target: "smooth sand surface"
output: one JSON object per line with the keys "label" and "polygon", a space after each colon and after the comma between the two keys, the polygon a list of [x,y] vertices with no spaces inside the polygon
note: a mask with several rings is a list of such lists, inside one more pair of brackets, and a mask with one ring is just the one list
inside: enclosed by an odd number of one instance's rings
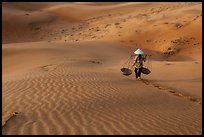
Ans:
{"label": "smooth sand surface", "polygon": [[[202,134],[202,36],[202,3],[196,3],[102,3],[60,3],[3,3],[3,18],[2,70],[2,134],[124,134],[190,134]],[[151,55],[152,72],[148,75],[142,75],[142,81],[135,79],[134,73],[130,76],[124,76],[120,70],[127,59],[137,48],[141,48],[146,53]]]}

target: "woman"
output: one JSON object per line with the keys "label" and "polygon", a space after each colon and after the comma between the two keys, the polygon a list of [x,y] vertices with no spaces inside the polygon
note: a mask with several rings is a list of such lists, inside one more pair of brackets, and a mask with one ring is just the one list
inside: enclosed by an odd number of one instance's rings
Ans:
{"label": "woman", "polygon": [[141,50],[139,49],[134,52],[136,55],[136,56],[132,65],[133,67],[134,65],[135,69],[134,71],[137,79],[141,80],[141,75],[143,64],[144,61],[145,63],[146,59],[146,55],[143,54],[145,53]]}

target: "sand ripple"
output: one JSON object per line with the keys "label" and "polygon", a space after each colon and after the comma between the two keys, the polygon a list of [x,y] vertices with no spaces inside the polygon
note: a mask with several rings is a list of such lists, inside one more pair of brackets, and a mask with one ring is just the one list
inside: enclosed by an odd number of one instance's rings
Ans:
{"label": "sand ripple", "polygon": [[[196,105],[195,103],[180,99],[163,92],[161,93],[157,92],[155,88],[149,86],[149,91],[142,91],[144,84],[137,82],[128,80],[130,85],[130,89],[122,83],[128,79],[122,78],[123,82],[117,80],[120,76],[100,71],[100,67],[90,70],[90,66],[88,65],[80,70],[75,68],[75,66],[69,62],[66,62],[61,64],[55,65],[55,69],[44,71],[40,68],[33,71],[29,79],[27,74],[16,80],[4,81],[3,86],[3,121],[7,120],[6,116],[15,111],[21,112],[14,120],[7,122],[3,129],[3,134],[200,134],[201,130],[201,118],[199,117],[201,114],[201,108]],[[108,82],[110,77],[113,77],[112,82]]]}

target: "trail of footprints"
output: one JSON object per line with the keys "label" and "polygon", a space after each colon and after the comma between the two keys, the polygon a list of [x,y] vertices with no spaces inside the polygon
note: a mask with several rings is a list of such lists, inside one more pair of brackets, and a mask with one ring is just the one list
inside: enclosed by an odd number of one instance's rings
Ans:
{"label": "trail of footprints", "polygon": [[[26,115],[36,116],[32,119],[29,118],[28,121],[22,122],[16,125],[17,130],[16,131],[10,128],[16,118],[20,118],[21,114],[18,110],[11,115],[11,118],[8,118],[3,126],[2,126],[4,134],[11,132],[19,134],[30,134],[28,130],[32,130],[37,134],[83,134],[90,133],[95,134],[99,133],[112,134],[116,133],[119,134],[130,133],[134,134],[136,129],[143,129],[144,131],[148,129],[152,132],[155,129],[149,125],[135,124],[132,120],[144,115],[144,121],[151,121],[153,124],[158,121],[163,120],[159,117],[157,117],[156,113],[152,112],[150,116],[149,110],[147,110],[140,104],[135,104],[132,106],[128,106],[132,109],[126,109],[123,104],[132,103],[131,101],[125,101],[126,99],[130,100],[131,93],[120,96],[124,90],[122,90],[111,83],[106,82],[100,78],[104,76],[104,73],[93,72],[93,70],[87,70],[83,72],[79,71],[72,72],[75,70],[74,65],[64,63],[59,65],[54,71],[44,71],[45,75],[38,76],[34,74],[32,75],[37,76],[30,79],[23,79],[12,83],[9,90],[15,90],[11,87],[18,85],[17,87],[23,87],[27,84],[29,89],[32,85],[33,90],[26,94],[25,99],[20,99],[21,103],[20,104],[24,103],[26,110],[32,110],[32,114],[23,111]],[[147,80],[142,80],[146,84],[155,87],[161,90],[166,90],[173,93],[180,93],[178,92],[158,85]],[[44,119],[41,123],[39,122],[33,125],[32,124],[36,119]],[[27,89],[22,92],[22,89],[18,89],[22,93],[15,95],[21,97],[27,90]],[[141,115],[136,113],[138,109],[144,111]],[[15,107],[15,102],[10,101],[13,103],[8,105],[8,107],[13,106]],[[53,66],[53,64],[43,66],[44,68]],[[71,78],[66,77],[68,71],[73,73],[68,74]],[[43,128],[47,130],[40,130],[39,125]],[[61,128],[70,129],[60,131]],[[129,128],[132,128],[132,132],[128,132]],[[48,123],[52,126],[43,126]],[[173,119],[167,119],[163,122],[169,121]],[[52,84],[54,88],[48,86]],[[122,117],[124,119],[118,119],[118,117]],[[123,110],[124,114],[119,112]],[[118,107],[113,109],[115,105]],[[102,92],[104,91],[111,91],[109,92]],[[49,102],[56,102],[53,104]],[[56,129],[52,130],[54,126]],[[102,86],[104,83],[106,86]],[[66,115],[62,114],[66,112]],[[156,123],[155,126],[159,126]],[[143,132],[137,131],[139,133]],[[27,125],[31,123],[31,125]]]}
{"label": "trail of footprints", "polygon": [[171,93],[176,96],[186,99],[191,101],[196,102],[201,105],[202,105],[202,103],[201,99],[197,98],[187,95],[184,94],[176,90],[163,86],[160,85],[151,81],[147,80],[142,80],[143,83],[150,86],[157,88],[160,90],[163,90]]}

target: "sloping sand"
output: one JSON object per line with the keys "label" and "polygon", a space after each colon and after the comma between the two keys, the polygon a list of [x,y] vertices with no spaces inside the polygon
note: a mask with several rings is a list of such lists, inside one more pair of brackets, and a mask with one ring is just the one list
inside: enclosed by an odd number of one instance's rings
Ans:
{"label": "sloping sand", "polygon": [[[2,111],[2,134],[143,134],[201,134],[202,130],[202,65],[202,30],[202,3],[196,3],[103,3],[62,3],[3,3],[3,19],[2,70]],[[150,75],[142,75],[141,81],[135,79],[134,74],[130,76],[123,76],[120,70],[126,60],[137,48],[141,48],[146,53],[152,55],[152,71]]]}

